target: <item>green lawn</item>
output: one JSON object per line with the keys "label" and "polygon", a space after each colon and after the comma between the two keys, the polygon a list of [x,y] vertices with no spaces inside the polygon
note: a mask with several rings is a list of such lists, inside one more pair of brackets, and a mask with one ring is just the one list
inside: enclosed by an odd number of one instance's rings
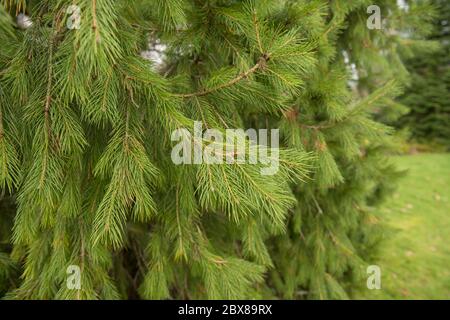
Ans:
{"label": "green lawn", "polygon": [[389,202],[381,210],[384,219],[394,230],[393,234],[384,242],[382,256],[378,264],[381,268],[382,276],[382,290],[364,290],[358,298],[365,299],[450,299],[450,154],[421,154],[419,155],[394,157],[400,168],[409,170],[408,175],[401,182],[397,192]]}

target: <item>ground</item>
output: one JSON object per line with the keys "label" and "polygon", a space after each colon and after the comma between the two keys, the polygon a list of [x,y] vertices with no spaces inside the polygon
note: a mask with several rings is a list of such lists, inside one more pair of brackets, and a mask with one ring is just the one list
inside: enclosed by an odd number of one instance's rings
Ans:
{"label": "ground", "polygon": [[379,262],[382,274],[381,290],[365,290],[356,298],[363,299],[450,299],[450,154],[420,154],[418,155],[394,157],[399,167],[408,170],[408,174],[401,182],[397,191],[389,202],[381,209],[382,215],[393,231],[387,238],[383,245]]}

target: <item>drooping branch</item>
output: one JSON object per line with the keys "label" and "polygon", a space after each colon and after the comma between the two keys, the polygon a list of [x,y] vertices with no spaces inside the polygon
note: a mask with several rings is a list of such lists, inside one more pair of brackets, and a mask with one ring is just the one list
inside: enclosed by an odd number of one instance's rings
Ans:
{"label": "drooping branch", "polygon": [[[45,122],[47,130],[50,130],[49,115],[50,108],[52,97],[52,87],[53,67],[52,63],[53,57],[54,43],[55,39],[54,36],[50,39],[49,52],[47,68],[47,81],[46,96],[44,108],[45,120]],[[56,31],[55,34],[56,36]]]}
{"label": "drooping branch", "polygon": [[61,23],[62,15],[63,11],[61,9],[58,13],[54,23],[55,23],[54,30],[49,40],[49,44],[47,64],[47,80],[46,95],[44,107],[45,126],[49,137],[51,137],[50,110],[51,105],[52,101],[53,79],[54,74],[53,69],[53,57],[55,48],[55,44],[57,37],[61,30]]}

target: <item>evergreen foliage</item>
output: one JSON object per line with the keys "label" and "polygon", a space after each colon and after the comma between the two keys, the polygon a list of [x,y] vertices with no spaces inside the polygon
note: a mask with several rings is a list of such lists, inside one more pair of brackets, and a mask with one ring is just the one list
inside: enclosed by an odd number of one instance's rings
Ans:
{"label": "evergreen foliage", "polygon": [[433,41],[438,42],[442,46],[438,49],[431,52],[427,51],[417,55],[407,60],[406,65],[411,75],[410,84],[405,93],[399,100],[410,108],[410,112],[399,120],[397,125],[403,127],[408,127],[414,139],[427,143],[432,142],[450,147],[450,128],[448,124],[450,123],[450,3],[446,1],[434,0],[433,3],[437,6],[439,15],[434,25],[435,30],[428,38]]}
{"label": "evergreen foliage", "polygon": [[[130,298],[158,299],[175,298],[305,298],[348,298],[354,282],[366,283],[358,277],[367,265],[382,232],[373,208],[388,194],[398,173],[383,155],[391,147],[390,128],[374,120],[373,113],[387,106],[394,106],[393,98],[399,93],[399,83],[392,80],[404,69],[399,57],[401,49],[424,46],[423,40],[401,37],[403,31],[426,26],[430,10],[426,1],[410,2],[415,14],[405,15],[393,1],[379,1],[386,24],[383,30],[370,30],[366,27],[368,0],[246,0],[133,0],[3,0],[0,9],[0,188],[16,203],[17,212],[0,211],[0,292],[12,299],[107,299]],[[194,121],[201,121],[205,128],[280,128],[283,142],[280,152],[280,171],[274,176],[262,176],[258,166],[248,164],[194,165],[176,166],[171,160],[171,133],[180,127],[192,130]],[[140,56],[149,41],[166,44],[163,64],[152,63]],[[66,285],[66,269],[72,264],[81,267],[81,290],[70,290]],[[81,8],[81,29],[67,29],[67,7],[74,4]],[[21,11],[31,15],[32,27],[18,29],[12,17]],[[358,69],[358,86],[351,91],[349,67]]]}

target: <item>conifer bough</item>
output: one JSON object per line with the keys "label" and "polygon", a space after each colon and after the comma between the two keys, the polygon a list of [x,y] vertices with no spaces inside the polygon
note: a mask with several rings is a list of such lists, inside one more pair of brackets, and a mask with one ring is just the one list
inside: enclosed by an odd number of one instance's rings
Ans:
{"label": "conifer bough", "polygon": [[[389,128],[373,120],[372,111],[392,103],[399,88],[391,73],[379,72],[378,65],[393,65],[400,69],[401,38],[393,33],[366,29],[368,1],[208,0],[115,0],[1,0],[0,13],[0,186],[3,194],[0,204],[0,295],[14,299],[45,299],[294,298],[347,298],[362,280],[360,271],[365,270],[382,229],[372,208],[391,190],[391,182],[398,174],[384,156],[391,145]],[[259,164],[175,165],[171,160],[171,133],[178,128],[192,128],[193,121],[201,121],[206,128],[280,129],[283,139],[280,151],[280,170],[273,176],[261,176]],[[390,30],[414,30],[430,17],[425,3],[410,1],[410,11],[421,12],[424,19],[398,19],[403,10],[390,1],[379,1]],[[166,45],[161,64],[154,64],[140,56],[151,41]],[[68,6],[79,6],[79,28],[67,28]],[[360,73],[354,92],[349,89],[347,67],[353,64]],[[67,285],[67,269],[76,266],[80,273],[79,287]],[[24,30],[17,27],[15,17],[22,12],[33,21]],[[417,40],[410,36],[407,48],[412,48]],[[377,91],[366,85],[377,83]]]}

